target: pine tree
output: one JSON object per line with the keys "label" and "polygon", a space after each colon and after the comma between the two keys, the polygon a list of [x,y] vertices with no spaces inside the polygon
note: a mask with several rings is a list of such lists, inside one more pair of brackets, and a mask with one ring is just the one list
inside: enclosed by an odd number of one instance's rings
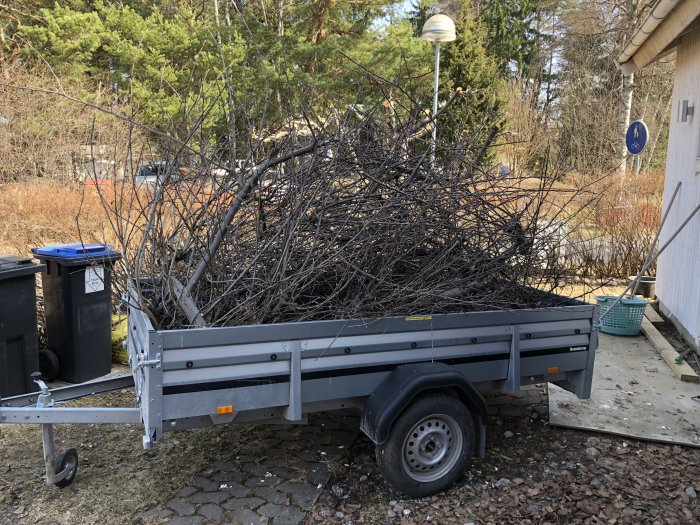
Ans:
{"label": "pine tree", "polygon": [[536,60],[542,44],[543,36],[538,29],[537,22],[540,15],[545,8],[545,0],[483,0],[476,3],[476,13],[483,23],[486,29],[486,40],[485,44],[488,54],[496,59],[500,71],[502,75],[515,74],[521,77],[527,77],[532,74],[531,69]]}
{"label": "pine tree", "polygon": [[444,75],[440,95],[443,100],[447,100],[456,89],[461,88],[464,92],[464,99],[450,115],[447,125],[437,129],[442,131],[443,140],[449,141],[451,136],[465,134],[473,138],[475,142],[483,143],[484,139],[491,134],[500,121],[501,96],[500,91],[501,80],[499,76],[497,60],[488,55],[485,45],[486,39],[486,29],[479,19],[475,19],[469,0],[462,0],[461,16],[456,21],[457,40],[444,46],[443,61]]}

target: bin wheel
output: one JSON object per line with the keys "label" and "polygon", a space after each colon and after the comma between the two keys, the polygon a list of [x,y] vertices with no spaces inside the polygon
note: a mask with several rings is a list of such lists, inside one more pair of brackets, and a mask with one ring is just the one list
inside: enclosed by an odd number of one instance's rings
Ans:
{"label": "bin wheel", "polygon": [[462,475],[474,451],[475,435],[473,419],[467,407],[457,398],[443,394],[433,394],[418,398],[398,416],[385,443],[376,447],[377,463],[386,480],[397,490],[412,497],[423,497],[445,490]]}
{"label": "bin wheel", "polygon": [[68,449],[68,450],[56,456],[54,463],[54,472],[56,476],[65,469],[68,469],[66,477],[53,483],[58,487],[62,488],[66,487],[73,482],[78,468],[78,453],[76,449]]}
{"label": "bin wheel", "polygon": [[49,348],[39,350],[39,368],[44,379],[49,382],[55,380],[58,376],[60,369],[60,364],[57,355]]}

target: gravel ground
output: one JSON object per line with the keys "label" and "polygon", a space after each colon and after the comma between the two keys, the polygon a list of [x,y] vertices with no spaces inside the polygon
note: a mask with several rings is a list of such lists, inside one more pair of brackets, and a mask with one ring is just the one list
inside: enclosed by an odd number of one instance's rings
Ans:
{"label": "gravel ground", "polygon": [[700,506],[697,495],[700,490],[700,449],[650,443],[604,435],[550,427],[545,419],[534,412],[520,417],[491,417],[487,455],[484,461],[474,460],[468,473],[448,492],[424,499],[404,499],[383,481],[374,461],[374,448],[367,438],[360,434],[352,449],[347,472],[333,476],[306,523],[338,523],[409,524],[430,522],[440,524],[567,523],[648,524],[700,524]]}
{"label": "gravel ground", "polygon": [[[517,523],[700,524],[700,449],[653,443],[600,434],[549,427],[547,420],[545,390],[542,386],[537,392],[511,398],[500,395],[489,398],[490,416],[486,459],[473,460],[469,470],[448,492],[424,499],[405,499],[386,484],[376,466],[373,446],[361,432],[352,446],[328,464],[330,480],[304,522],[308,525],[319,523],[366,524],[504,524]],[[187,487],[222,461],[235,464],[242,455],[264,459],[270,452],[264,444],[275,437],[270,426],[233,426],[172,434],[150,452],[141,449],[141,426],[113,425],[57,426],[56,449],[79,448],[80,466],[76,483],[62,490],[44,485],[40,430],[34,426],[0,426],[0,525],[155,524],[176,522],[158,512]],[[101,395],[78,403],[103,406],[133,406],[133,392],[125,391]],[[301,431],[288,456],[282,454],[279,467],[289,466],[295,452],[309,450],[308,435]],[[674,346],[681,343],[668,329],[663,333]],[[228,520],[207,519],[206,524],[224,523]]]}
{"label": "gravel ground", "polygon": [[[543,524],[547,523],[616,524],[700,524],[700,449],[648,442],[597,433],[549,427],[546,409],[546,389],[541,389],[541,402],[531,398],[529,405],[518,404],[518,400],[501,397],[488,397],[490,413],[486,457],[483,461],[474,459],[468,472],[446,493],[423,499],[404,499],[384,482],[374,460],[374,445],[361,433],[350,452],[347,472],[331,478],[307,523],[338,523],[407,524],[431,522],[441,524]],[[672,324],[656,325],[679,353],[688,347]],[[686,360],[698,370],[691,353]]]}
{"label": "gravel ground", "polygon": [[[441,524],[562,523],[647,523],[680,524],[700,523],[700,449],[650,443],[591,433],[549,427],[542,402],[522,404],[518,398],[506,400],[502,396],[489,399],[491,415],[486,460],[474,460],[466,475],[448,492],[424,499],[404,499],[383,481],[375,463],[373,444],[360,433],[352,446],[329,466],[331,478],[304,523],[383,524],[437,523]],[[59,426],[56,448],[78,447],[81,453],[79,477],[74,484],[62,490],[44,486],[40,432],[34,427],[0,427],[0,524],[143,524],[168,523],[168,519],[159,519],[152,509],[167,508],[167,502],[218,461],[235,461],[239,454],[264,457],[268,452],[263,445],[271,429],[267,426],[233,426],[173,434],[149,453],[140,447],[140,426]],[[103,395],[96,400],[111,405],[124,404],[123,393]],[[290,450],[305,450],[309,445],[301,442]]]}
{"label": "gravel ground", "polygon": [[[142,425],[56,425],[56,452],[72,448],[79,449],[79,468],[75,483],[64,489],[47,486],[44,482],[41,433],[37,425],[1,425],[0,430],[0,525],[37,524],[103,524],[116,525],[133,523],[139,514],[154,504],[163,502],[224,453],[235,453],[238,443],[247,441],[253,427],[245,426],[199,430],[170,436],[151,451],[145,451],[141,445]],[[128,406],[133,403],[133,392],[123,391],[96,396],[88,400],[81,400],[81,405],[106,406]]]}

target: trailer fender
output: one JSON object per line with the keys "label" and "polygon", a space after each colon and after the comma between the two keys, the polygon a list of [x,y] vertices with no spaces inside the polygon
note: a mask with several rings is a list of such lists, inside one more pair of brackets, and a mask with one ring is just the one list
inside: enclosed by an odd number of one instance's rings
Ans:
{"label": "trailer fender", "polygon": [[487,416],[487,406],[483,397],[473,385],[458,371],[443,363],[435,362],[399,365],[372,393],[365,402],[360,425],[361,430],[377,445],[385,443],[389,437],[392,426],[397,417],[403,412],[418,395],[432,391],[454,391],[471,412],[475,424],[478,430],[476,438],[476,449],[482,459],[485,454],[485,443]]}

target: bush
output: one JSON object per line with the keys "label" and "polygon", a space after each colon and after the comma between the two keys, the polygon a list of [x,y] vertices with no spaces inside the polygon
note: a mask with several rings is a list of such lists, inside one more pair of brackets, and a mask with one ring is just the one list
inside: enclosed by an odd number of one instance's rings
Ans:
{"label": "bush", "polygon": [[[630,275],[636,275],[643,266],[660,223],[663,188],[663,173],[654,171],[635,175],[628,184],[613,183],[608,186],[589,213],[589,220],[585,226],[572,231],[567,249],[569,267],[578,274],[589,277],[616,277],[625,278]],[[654,263],[645,273],[655,275],[656,265]]]}
{"label": "bush", "polygon": [[109,99],[111,93],[100,90],[94,92],[86,91],[82,86],[56,78],[48,73],[37,69],[30,69],[17,62],[0,62],[0,74],[4,80],[0,88],[0,158],[4,159],[0,167],[0,181],[14,181],[40,177],[69,181],[83,180],[85,173],[107,171],[99,176],[113,176],[124,171],[119,161],[124,158],[128,141],[134,147],[140,143],[138,137],[124,120],[113,118],[104,111],[89,111],[83,103],[76,103],[73,99],[84,99],[99,104],[105,104],[105,111],[124,112],[126,108],[114,106]]}

